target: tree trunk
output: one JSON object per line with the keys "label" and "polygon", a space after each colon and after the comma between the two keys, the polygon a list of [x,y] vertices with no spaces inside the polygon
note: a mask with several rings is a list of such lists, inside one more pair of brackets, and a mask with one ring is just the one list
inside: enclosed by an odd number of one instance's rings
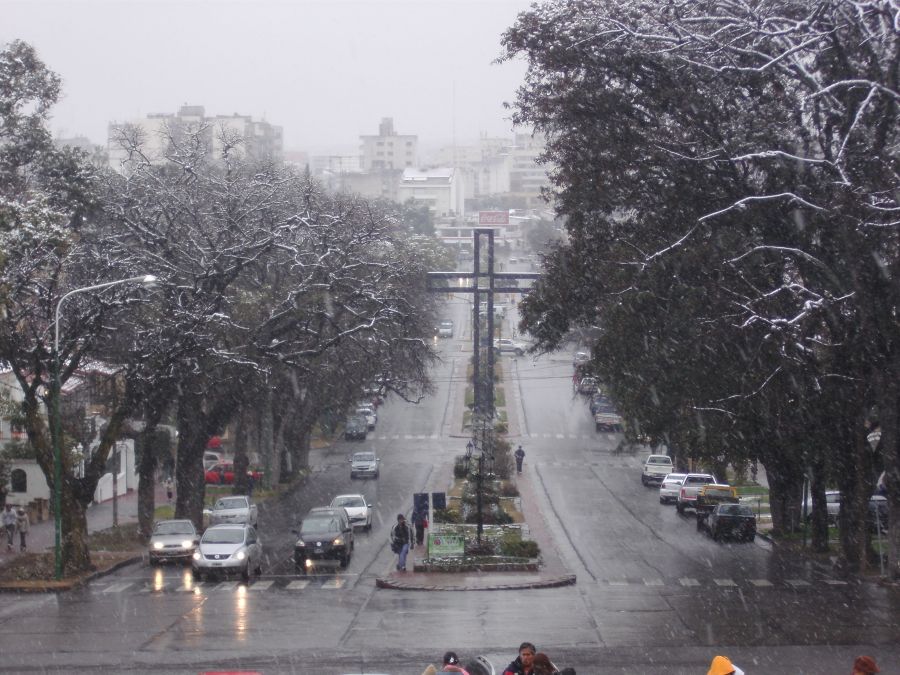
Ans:
{"label": "tree trunk", "polygon": [[148,426],[138,435],[140,458],[138,466],[138,527],[142,537],[147,539],[151,536],[154,524],[155,506],[155,486],[157,459],[156,445],[154,441],[155,429]]}
{"label": "tree trunk", "polygon": [[199,530],[203,528],[203,512],[205,492],[205,472],[203,466],[203,456],[207,442],[211,435],[204,423],[206,419],[201,410],[199,397],[183,394],[179,401],[178,418],[178,448],[176,458],[176,479],[178,486],[175,514],[176,518],[189,518]]}
{"label": "tree trunk", "polygon": [[61,500],[61,525],[62,531],[61,544],[63,575],[75,574],[92,569],[89,548],[87,542],[88,532],[86,514],[86,506],[78,496],[78,490],[65,474],[62,481]]}
{"label": "tree trunk", "polygon": [[810,521],[811,537],[811,547],[814,551],[823,553],[828,551],[828,518],[825,491],[826,484],[824,463],[820,459],[812,463],[812,478],[810,485],[812,512]]}
{"label": "tree trunk", "polygon": [[234,428],[235,434],[234,475],[233,494],[245,495],[249,493],[249,489],[247,473],[249,466],[248,452],[251,438],[256,436],[257,427],[252,422],[250,418],[251,414],[247,408],[243,408],[236,417]]}
{"label": "tree trunk", "polygon": [[274,410],[275,400],[271,387],[267,386],[261,399],[261,405],[257,422],[259,430],[259,450],[264,471],[264,476],[263,480],[266,486],[274,485],[277,481],[277,477],[272,475],[274,468],[277,463],[275,454],[274,431]]}
{"label": "tree trunk", "polygon": [[[839,514],[839,527],[844,565],[847,571],[853,574],[863,572],[869,567],[866,552],[867,529],[866,518],[870,491],[865,476],[871,473],[871,462],[872,452],[867,446],[865,433],[855,433],[853,437],[853,443],[849,450],[840,460],[837,471],[839,488],[841,492],[841,508]],[[856,422],[856,428],[864,430],[865,411],[861,410]]]}

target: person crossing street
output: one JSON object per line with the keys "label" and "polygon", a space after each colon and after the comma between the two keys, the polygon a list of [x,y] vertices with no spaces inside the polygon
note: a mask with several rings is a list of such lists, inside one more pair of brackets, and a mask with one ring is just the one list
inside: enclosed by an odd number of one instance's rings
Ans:
{"label": "person crossing street", "polygon": [[406,560],[411,545],[414,540],[414,534],[412,529],[402,513],[397,516],[397,522],[392,529],[390,534],[391,548],[394,553],[398,554],[398,563],[396,569],[399,571],[406,571]]}

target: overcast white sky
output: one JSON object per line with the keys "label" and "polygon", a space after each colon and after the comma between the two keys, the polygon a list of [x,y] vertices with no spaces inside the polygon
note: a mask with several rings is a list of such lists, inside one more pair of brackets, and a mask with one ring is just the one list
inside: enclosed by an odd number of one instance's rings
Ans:
{"label": "overcast white sky", "polygon": [[476,139],[481,134],[508,135],[512,128],[502,102],[511,100],[524,72],[524,63],[492,64],[500,53],[499,36],[532,1],[528,0],[155,0],[64,0],[0,0],[0,44],[21,38],[35,46],[45,63],[63,78],[63,98],[53,112],[52,128],[56,136],[86,135],[95,143],[105,143],[107,123],[127,121],[154,112],[173,112],[183,104],[204,105],[208,114],[249,114],[284,127],[285,149],[321,152],[356,149],[360,134],[376,134],[381,117],[393,117],[397,134],[418,134],[420,143],[428,146]]}

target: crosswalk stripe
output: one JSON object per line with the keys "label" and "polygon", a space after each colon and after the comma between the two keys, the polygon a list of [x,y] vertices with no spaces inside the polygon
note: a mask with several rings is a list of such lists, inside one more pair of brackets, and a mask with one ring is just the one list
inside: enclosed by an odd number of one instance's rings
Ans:
{"label": "crosswalk stripe", "polygon": [[681,578],[679,581],[682,586],[691,587],[700,585],[700,583],[697,579],[691,578]]}
{"label": "crosswalk stripe", "polygon": [[258,581],[251,585],[250,588],[251,591],[262,591],[267,589],[271,587],[274,582],[271,580],[267,580],[263,581]]}
{"label": "crosswalk stripe", "polygon": [[770,587],[774,585],[771,582],[765,579],[750,579],[751,583],[755,586],[760,587]]}
{"label": "crosswalk stripe", "polygon": [[849,583],[847,582],[842,580],[828,579],[827,579],[823,581],[829,585],[846,585]]}
{"label": "crosswalk stripe", "polygon": [[530,436],[532,438],[539,438],[540,436],[540,434],[536,433],[531,433]]}
{"label": "crosswalk stripe", "polygon": [[563,434],[556,434],[555,437],[557,439],[564,439],[565,437],[565,435]]}
{"label": "crosswalk stripe", "polygon": [[790,585],[795,588],[802,587],[807,587],[811,585],[809,582],[801,579],[790,579],[785,581]]}
{"label": "crosswalk stripe", "polygon": [[737,585],[732,579],[713,579],[715,584],[721,587],[733,587]]}
{"label": "crosswalk stripe", "polygon": [[235,581],[230,581],[228,582],[222,582],[212,589],[214,591],[224,591],[233,590],[239,583]]}
{"label": "crosswalk stripe", "polygon": [[663,586],[665,585],[663,580],[658,578],[652,578],[648,579],[647,578],[643,579],[645,586]]}
{"label": "crosswalk stripe", "polygon": [[629,582],[626,580],[608,580],[608,584],[612,586],[628,586]]}
{"label": "crosswalk stripe", "polygon": [[339,589],[345,585],[345,579],[339,578],[332,578],[322,584],[322,589]]}
{"label": "crosswalk stripe", "polygon": [[104,593],[118,593],[133,585],[131,582],[121,582],[113,584],[102,591]]}
{"label": "crosswalk stripe", "polygon": [[286,587],[287,590],[303,590],[309,585],[310,581],[308,580],[296,580],[289,583]]}

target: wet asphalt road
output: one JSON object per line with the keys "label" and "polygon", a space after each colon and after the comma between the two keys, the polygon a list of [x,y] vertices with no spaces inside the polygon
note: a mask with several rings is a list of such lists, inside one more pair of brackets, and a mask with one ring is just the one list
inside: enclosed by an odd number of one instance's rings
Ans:
{"label": "wet asphalt road", "polygon": [[[560,665],[572,665],[581,673],[704,673],[713,654],[728,653],[748,673],[845,673],[857,653],[873,653],[886,673],[900,673],[900,590],[868,582],[844,583],[826,569],[781,553],[766,542],[718,544],[697,532],[692,518],[679,517],[673,507],[660,505],[653,490],[640,486],[640,455],[616,454],[617,435],[595,433],[583,400],[571,394],[571,355],[502,360],[514,376],[506,394],[526,452],[526,466],[563,561],[578,578],[576,586],[544,590],[438,593],[375,590],[374,579],[389,572],[395,560],[387,546],[387,533],[398,511],[410,512],[411,494],[434,482],[464,448],[453,404],[465,372],[466,304],[454,302],[447,311],[458,327],[456,338],[440,344],[445,358],[435,371],[438,394],[417,406],[391,400],[379,410],[379,426],[366,442],[342,442],[313,454],[314,471],[297,493],[261,510],[259,529],[268,555],[263,575],[246,586],[233,580],[195,585],[184,568],[131,566],[78,590],[56,596],[0,596],[0,669],[4,672],[101,672],[178,673],[246,669],[269,673],[418,673],[451,647],[464,655],[483,653],[500,669],[523,639],[533,641]],[[306,579],[294,576],[289,559],[293,540],[289,528],[306,510],[344,492],[361,492],[377,506],[372,532],[357,531],[353,558],[347,570],[325,570]],[[347,455],[359,448],[374,448],[383,459],[379,480],[350,481]]]}

